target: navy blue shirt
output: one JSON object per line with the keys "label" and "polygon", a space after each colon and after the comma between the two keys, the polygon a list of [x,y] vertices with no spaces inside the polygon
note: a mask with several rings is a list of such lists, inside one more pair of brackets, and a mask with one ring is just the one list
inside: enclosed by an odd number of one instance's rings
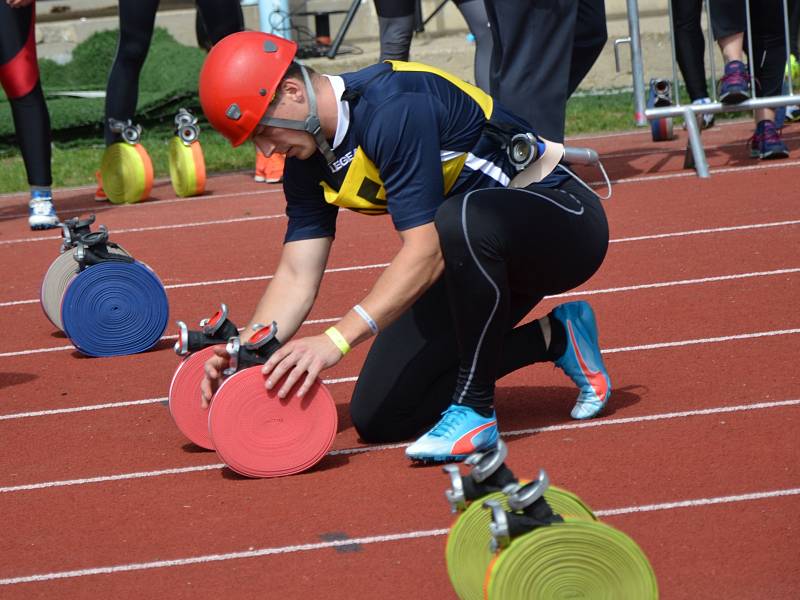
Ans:
{"label": "navy blue shirt", "polygon": [[[391,61],[342,75],[345,91],[339,105],[340,112],[334,153],[338,159],[329,166],[320,152],[305,160],[290,158],[285,163],[284,184],[289,222],[285,242],[334,236],[336,217],[341,207],[372,215],[389,213],[396,229],[401,231],[432,222],[437,209],[446,197],[481,188],[506,187],[517,172],[498,139],[486,131],[488,119],[516,133],[532,131],[527,123],[504,109],[478,88],[440,70],[420,64]],[[550,175],[542,184],[555,185],[561,178]]]}

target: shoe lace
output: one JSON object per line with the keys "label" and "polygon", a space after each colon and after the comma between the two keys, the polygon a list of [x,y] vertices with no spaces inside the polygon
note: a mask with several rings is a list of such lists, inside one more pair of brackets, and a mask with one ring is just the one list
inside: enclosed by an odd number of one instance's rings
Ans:
{"label": "shoe lace", "polygon": [[734,71],[725,74],[722,78],[723,85],[729,85],[733,86],[746,85],[750,83],[750,77],[748,73],[739,71]]}
{"label": "shoe lace", "polygon": [[762,142],[766,144],[780,144],[781,142],[780,130],[772,124],[766,125],[761,136]]}
{"label": "shoe lace", "polygon": [[53,206],[51,201],[43,199],[36,199],[31,202],[31,208],[34,215],[39,216],[48,216],[54,212]]}
{"label": "shoe lace", "polygon": [[466,419],[468,408],[460,406],[452,406],[442,413],[443,417],[428,434],[435,437],[447,437]]}

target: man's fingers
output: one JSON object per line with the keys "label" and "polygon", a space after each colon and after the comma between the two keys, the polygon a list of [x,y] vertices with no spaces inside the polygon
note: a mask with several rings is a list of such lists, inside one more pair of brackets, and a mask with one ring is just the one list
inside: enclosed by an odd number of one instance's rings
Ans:
{"label": "man's fingers", "polygon": [[301,398],[306,394],[317,379],[318,373],[315,374],[309,371],[302,385],[297,392],[297,396]]}
{"label": "man's fingers", "polygon": [[300,378],[307,371],[299,363],[287,376],[278,394],[279,398],[286,398]]}
{"label": "man's fingers", "polygon": [[[269,369],[265,363],[265,368],[262,368],[262,373],[267,373],[266,389],[271,390],[280,381],[287,371],[295,366],[297,359],[291,355],[291,352],[284,354],[283,358],[278,358],[277,362]],[[275,354],[269,360],[267,364],[275,358]]]}
{"label": "man's fingers", "polygon": [[201,383],[201,407],[206,410],[209,406],[212,395],[211,388],[209,383],[207,379],[204,379]]}
{"label": "man's fingers", "polygon": [[[262,373],[265,375],[269,375],[277,365],[283,361],[291,352],[291,348],[287,349],[285,346],[280,348],[271,355],[262,368]],[[272,389],[269,385],[267,389]],[[275,382],[279,377],[274,380]]]}

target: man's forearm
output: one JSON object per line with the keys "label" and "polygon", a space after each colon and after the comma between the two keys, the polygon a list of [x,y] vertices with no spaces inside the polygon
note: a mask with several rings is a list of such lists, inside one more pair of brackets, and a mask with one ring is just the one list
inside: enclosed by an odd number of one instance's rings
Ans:
{"label": "man's forearm", "polygon": [[270,282],[242,336],[242,340],[246,341],[253,333],[252,326],[256,324],[268,325],[275,320],[277,324],[277,337],[283,344],[293,337],[309,313],[315,300],[327,261],[331,239],[324,238],[287,243],[284,247],[279,265],[273,278]]}
{"label": "man's forearm", "polygon": [[253,333],[253,326],[257,324],[268,325],[274,320],[277,324],[277,338],[282,342],[286,342],[296,333],[311,310],[316,294],[316,289],[310,289],[288,279],[281,279],[277,273],[259,302],[255,311],[247,327],[241,334],[242,341],[249,339]]}

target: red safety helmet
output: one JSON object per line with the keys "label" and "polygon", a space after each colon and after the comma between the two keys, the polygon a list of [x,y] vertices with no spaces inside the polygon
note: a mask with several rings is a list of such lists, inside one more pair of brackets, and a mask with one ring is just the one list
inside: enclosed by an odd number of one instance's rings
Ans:
{"label": "red safety helmet", "polygon": [[213,46],[204,63],[199,76],[199,92],[200,102],[204,113],[213,127],[229,140],[234,148],[250,137],[266,111],[296,54],[297,46],[295,42],[267,33],[247,31],[228,35]]}

